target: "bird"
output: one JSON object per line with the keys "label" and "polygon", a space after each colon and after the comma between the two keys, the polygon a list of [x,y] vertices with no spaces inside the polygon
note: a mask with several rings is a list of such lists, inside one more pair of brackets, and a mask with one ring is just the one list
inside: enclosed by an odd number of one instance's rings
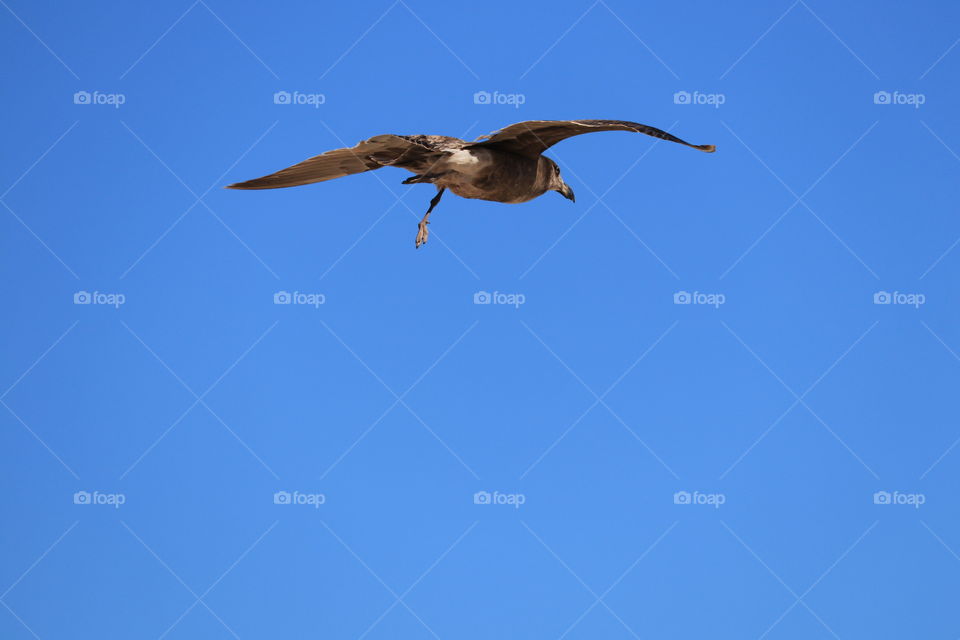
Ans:
{"label": "bird", "polygon": [[634,122],[618,120],[587,119],[583,120],[537,120],[515,123],[472,141],[441,135],[378,135],[362,141],[353,147],[331,150],[265,176],[228,185],[230,189],[251,190],[290,187],[315,183],[387,167],[398,167],[414,173],[401,184],[433,184],[437,190],[418,226],[415,244],[417,250],[428,241],[430,216],[447,189],[460,197],[512,204],[527,202],[549,191],[555,191],[575,203],[575,193],[563,179],[557,162],[541,154],[555,144],[570,137],[593,132],[620,131],[640,133],[710,153],[716,150],[715,145],[694,145],[660,129]]}

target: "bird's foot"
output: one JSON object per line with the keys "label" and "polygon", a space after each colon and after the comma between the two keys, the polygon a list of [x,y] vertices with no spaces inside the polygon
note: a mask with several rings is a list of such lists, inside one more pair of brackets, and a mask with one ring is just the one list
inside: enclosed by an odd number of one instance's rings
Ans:
{"label": "bird's foot", "polygon": [[424,219],[418,223],[418,232],[416,238],[416,248],[418,249],[427,242],[429,235],[429,231],[427,227],[429,224],[428,220]]}

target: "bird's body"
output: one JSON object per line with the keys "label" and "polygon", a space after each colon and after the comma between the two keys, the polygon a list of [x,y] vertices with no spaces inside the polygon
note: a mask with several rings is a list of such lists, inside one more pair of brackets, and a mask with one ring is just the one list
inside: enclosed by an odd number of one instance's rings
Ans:
{"label": "bird's body", "polygon": [[477,148],[465,148],[454,152],[439,161],[433,171],[441,175],[431,181],[436,186],[447,189],[460,197],[485,200],[512,204],[526,202],[547,192],[550,177],[549,168],[543,157],[531,158],[493,149]]}
{"label": "bird's body", "polygon": [[578,120],[574,121],[532,121],[518,123],[472,142],[441,135],[380,135],[358,143],[355,147],[333,150],[264,177],[228,186],[235,189],[266,189],[303,185],[390,166],[405,169],[415,174],[403,184],[432,183],[438,191],[419,226],[416,247],[426,243],[428,218],[446,188],[460,197],[514,204],[530,201],[549,190],[556,190],[570,200],[574,200],[573,190],[560,178],[560,170],[554,161],[542,155],[543,151],[565,138],[594,131],[632,131],[679,143],[702,151],[714,152],[714,145],[692,145],[661,130],[634,122],[611,120]]}

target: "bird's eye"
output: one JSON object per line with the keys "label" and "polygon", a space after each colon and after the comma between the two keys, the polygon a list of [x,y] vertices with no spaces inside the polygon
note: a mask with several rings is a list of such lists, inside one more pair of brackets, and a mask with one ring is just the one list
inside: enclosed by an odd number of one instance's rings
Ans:
{"label": "bird's eye", "polygon": [[558,175],[560,174],[560,170],[559,166],[555,165],[555,174]]}

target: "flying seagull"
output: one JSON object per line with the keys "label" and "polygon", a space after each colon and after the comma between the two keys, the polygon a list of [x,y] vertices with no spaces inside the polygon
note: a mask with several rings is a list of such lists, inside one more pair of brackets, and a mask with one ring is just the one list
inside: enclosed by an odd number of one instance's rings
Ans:
{"label": "flying seagull", "polygon": [[615,120],[582,120],[550,121],[537,120],[517,123],[471,142],[448,136],[434,135],[377,135],[352,147],[332,150],[266,176],[230,185],[231,189],[267,189],[305,185],[390,166],[406,169],[415,174],[401,184],[432,183],[438,190],[419,224],[415,243],[416,249],[427,242],[429,217],[447,188],[460,197],[507,203],[527,202],[549,191],[555,191],[574,202],[574,192],[561,178],[559,165],[541,154],[555,144],[572,136],[601,131],[624,131],[640,133],[688,146],[706,152],[715,152],[715,145],[694,145],[659,129],[634,122]]}

